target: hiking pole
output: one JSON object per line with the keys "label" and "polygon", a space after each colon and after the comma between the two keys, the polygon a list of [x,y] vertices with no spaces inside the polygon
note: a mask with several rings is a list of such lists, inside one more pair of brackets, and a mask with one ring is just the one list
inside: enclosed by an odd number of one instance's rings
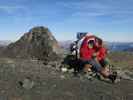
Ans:
{"label": "hiking pole", "polygon": [[78,59],[78,42],[80,40],[78,40],[76,41],[75,42],[76,46],[75,51],[76,49],[76,55],[75,56],[77,61]]}

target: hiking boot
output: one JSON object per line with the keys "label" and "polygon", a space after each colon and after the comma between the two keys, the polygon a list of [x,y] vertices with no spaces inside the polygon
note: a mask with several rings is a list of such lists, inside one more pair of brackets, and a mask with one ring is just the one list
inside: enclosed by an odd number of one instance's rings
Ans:
{"label": "hiking boot", "polygon": [[115,83],[115,81],[117,77],[117,72],[113,72],[113,74],[109,75],[109,79],[113,82],[111,83]]}
{"label": "hiking boot", "polygon": [[112,72],[114,73],[112,74],[117,76],[117,72]]}

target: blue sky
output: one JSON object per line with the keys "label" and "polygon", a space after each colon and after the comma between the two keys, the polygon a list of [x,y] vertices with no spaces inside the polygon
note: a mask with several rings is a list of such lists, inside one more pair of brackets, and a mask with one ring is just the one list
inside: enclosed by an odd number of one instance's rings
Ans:
{"label": "blue sky", "polygon": [[75,39],[76,32],[91,32],[96,35],[102,38],[106,41],[115,41],[128,42],[133,41],[133,5],[133,0],[5,0],[1,0],[0,3],[0,40],[10,40],[14,41],[18,39],[26,32],[31,28],[35,26],[45,26],[49,28],[56,38],[58,40],[70,40]]}

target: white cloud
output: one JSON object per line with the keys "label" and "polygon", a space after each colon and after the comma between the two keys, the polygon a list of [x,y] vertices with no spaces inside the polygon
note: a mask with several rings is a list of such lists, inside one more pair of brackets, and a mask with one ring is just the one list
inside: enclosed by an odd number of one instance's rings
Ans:
{"label": "white cloud", "polygon": [[110,15],[118,17],[119,14],[119,16],[132,15],[133,13],[133,7],[130,6],[132,6],[129,2],[129,5],[125,7],[124,6],[124,2],[123,4],[119,4],[118,2],[113,1],[113,2],[111,1],[105,2],[105,0],[102,0],[102,2],[100,1],[85,1],[81,0],[83,1],[71,2],[57,2],[56,4],[60,6],[62,6],[69,9],[73,10],[73,15],[82,16],[97,16],[106,15]]}
{"label": "white cloud", "polygon": [[2,5],[1,7],[0,5],[0,10],[2,10],[9,14],[11,14],[15,12],[26,8],[23,6],[6,6]]}
{"label": "white cloud", "polygon": [[72,14],[72,17],[85,17],[83,18],[90,17],[95,17],[104,15],[104,13],[100,12],[76,12]]}

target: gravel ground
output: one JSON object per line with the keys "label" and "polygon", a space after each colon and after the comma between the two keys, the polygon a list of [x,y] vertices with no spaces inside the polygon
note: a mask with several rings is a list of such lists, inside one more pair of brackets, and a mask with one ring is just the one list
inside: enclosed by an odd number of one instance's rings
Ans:
{"label": "gravel ground", "polygon": [[58,72],[54,67],[50,67],[53,65],[45,65],[41,62],[31,60],[26,60],[1,58],[0,61],[0,100],[132,100],[133,96],[133,81],[127,80],[122,80],[118,83],[114,84],[112,84],[108,82],[102,81],[95,79],[95,78],[91,81],[85,78],[74,77],[72,74]]}

